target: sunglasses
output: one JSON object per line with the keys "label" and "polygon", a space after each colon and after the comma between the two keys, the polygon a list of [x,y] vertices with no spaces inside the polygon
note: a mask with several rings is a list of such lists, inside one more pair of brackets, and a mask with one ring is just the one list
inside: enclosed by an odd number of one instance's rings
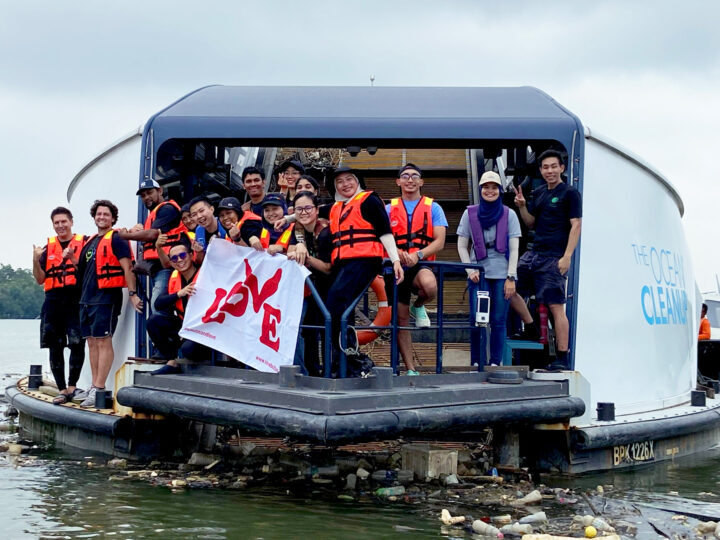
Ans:
{"label": "sunglasses", "polygon": [[189,256],[188,252],[182,252],[178,254],[170,256],[169,258],[171,262],[176,263],[182,260],[184,260]]}

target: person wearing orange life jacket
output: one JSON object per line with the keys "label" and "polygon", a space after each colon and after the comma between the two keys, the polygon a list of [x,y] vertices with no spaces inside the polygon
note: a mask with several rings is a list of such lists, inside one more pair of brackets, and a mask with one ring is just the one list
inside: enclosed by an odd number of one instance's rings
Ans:
{"label": "person wearing orange life jacket", "polygon": [[164,200],[163,189],[158,182],[152,179],[146,179],[140,185],[136,193],[140,198],[149,212],[144,224],[137,224],[128,230],[123,229],[118,232],[123,239],[139,241],[143,247],[142,266],[150,277],[149,289],[150,311],[154,310],[154,300],[166,290],[171,270],[164,265],[154,244],[161,233],[167,235],[167,240],[162,249],[167,253],[172,246],[178,243],[187,230],[182,220],[182,209],[174,200]]}
{"label": "person wearing orange life jacket", "polygon": [[[420,168],[412,163],[408,163],[399,170],[396,183],[401,190],[401,197],[395,198],[385,207],[389,217],[391,227],[398,249],[398,253],[405,272],[404,282],[398,288],[398,326],[409,326],[411,314],[417,327],[429,327],[431,322],[426,312],[424,305],[435,298],[437,293],[437,282],[431,269],[422,265],[422,260],[434,260],[436,254],[443,250],[448,222],[440,205],[428,197],[422,196],[421,191],[424,182]],[[407,375],[417,375],[413,360],[411,332],[402,329],[398,334],[398,348],[407,370]],[[391,303],[394,289],[391,276],[386,276],[386,292]],[[411,305],[411,293],[418,294],[415,302]]]}
{"label": "person wearing orange life jacket", "polygon": [[232,241],[261,250],[260,237],[262,227],[259,217],[250,212],[242,212],[240,202],[234,197],[226,197],[220,201],[219,212],[230,229],[226,229],[219,218],[215,218],[213,205],[207,197],[201,195],[192,199],[189,203],[192,215],[196,222],[195,237],[191,245],[195,260],[200,265],[204,259],[205,252],[211,241],[217,238],[228,240],[228,235]]}
{"label": "person wearing orange life jacket", "polygon": [[[364,191],[364,185],[352,169],[341,166],[330,175],[327,187],[333,192],[336,201],[330,209],[329,215],[330,227],[333,238],[332,265],[333,265],[332,283],[328,292],[326,306],[332,318],[334,359],[338,358],[336,349],[338,345],[340,333],[340,321],[343,313],[347,308],[362,292],[366,290],[371,282],[382,270],[382,259],[386,251],[393,264],[393,272],[398,285],[403,281],[404,272],[391,230],[389,221],[382,199],[373,191]],[[351,314],[348,323],[354,325],[354,314]]]}
{"label": "person wearing orange life jacket", "polygon": [[167,362],[164,366],[151,373],[157,375],[179,373],[181,370],[176,359],[180,348],[183,358],[197,361],[209,358],[212,350],[190,340],[182,340],[178,334],[181,327],[189,297],[195,293],[195,285],[198,275],[198,266],[193,262],[189,243],[183,241],[179,244],[172,246],[169,252],[169,260],[173,270],[168,285],[167,291],[156,299],[156,310],[147,322],[147,332],[156,347]]}
{"label": "person wearing orange life jacket", "polygon": [[132,271],[133,255],[128,241],[121,238],[112,228],[118,217],[118,208],[109,200],[97,200],[92,206],[90,212],[97,228],[97,234],[88,239],[80,254],[78,268],[78,279],[81,284],[80,309],[80,324],[82,335],[88,342],[92,375],[92,386],[83,396],[82,407],[95,407],[95,395],[98,390],[104,390],[106,381],[112,367],[114,356],[112,337],[116,328],[123,301],[123,288],[127,287],[130,302],[137,313],[142,313],[143,304],[137,294],[135,275]]}
{"label": "person wearing orange life jacket", "polygon": [[701,310],[701,317],[699,329],[698,340],[700,341],[707,340],[711,340],[711,326],[707,316],[708,306],[703,302]]}
{"label": "person wearing orange life jacket", "polygon": [[240,201],[234,197],[226,197],[221,200],[218,206],[218,220],[227,233],[225,240],[236,243],[242,246],[257,245],[261,240],[262,231],[261,218],[251,211],[243,211]]}
{"label": "person wearing orange life jacket", "polygon": [[[48,239],[47,246],[33,246],[33,275],[38,284],[44,285],[45,297],[41,312],[41,328],[40,336],[41,348],[49,348],[49,362],[59,393],[52,402],[56,404],[62,404],[72,400],[76,392],[80,392],[76,385],[81,373],[85,357],[85,341],[80,330],[78,306],[80,289],[77,277],[77,267],[78,259],[86,238],[72,232],[73,218],[71,211],[63,207],[57,207],[52,211],[50,216],[56,236]],[[68,378],[66,385],[64,353],[65,346],[70,349]]]}
{"label": "person wearing orange life jacket", "polygon": [[281,231],[275,230],[274,226],[277,221],[285,217],[287,213],[287,205],[283,196],[277,193],[269,193],[265,197],[262,203],[263,210],[262,217],[262,223],[263,229],[260,237],[262,248],[271,255],[286,252],[289,246],[295,243],[295,238],[292,232],[292,225]]}

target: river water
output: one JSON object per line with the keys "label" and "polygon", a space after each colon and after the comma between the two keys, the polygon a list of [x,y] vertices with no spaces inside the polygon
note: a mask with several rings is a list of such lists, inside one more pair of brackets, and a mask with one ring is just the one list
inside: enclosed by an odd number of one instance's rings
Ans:
{"label": "river water", "polygon": [[[399,538],[452,538],[423,504],[350,502],[299,497],[279,488],[241,491],[185,490],[178,492],[140,482],[109,482],[109,470],[88,468],[85,460],[59,454],[39,454],[34,465],[15,467],[11,459],[0,454],[0,529],[3,538],[209,538],[283,539],[303,537],[315,540],[338,538],[348,539]],[[559,478],[546,480],[552,486],[593,490],[599,485],[606,486],[610,500],[648,506],[638,520],[638,538],[656,538],[658,533],[647,524],[651,519],[670,530],[676,525],[670,519],[673,514],[649,507],[692,509],[698,514],[720,518],[720,499],[715,494],[720,490],[720,452],[714,451],[699,456],[654,465],[629,472],[598,474],[571,480]],[[38,321],[0,320],[0,394],[10,382],[28,371],[29,363],[40,363],[48,370],[46,351],[38,349]]]}

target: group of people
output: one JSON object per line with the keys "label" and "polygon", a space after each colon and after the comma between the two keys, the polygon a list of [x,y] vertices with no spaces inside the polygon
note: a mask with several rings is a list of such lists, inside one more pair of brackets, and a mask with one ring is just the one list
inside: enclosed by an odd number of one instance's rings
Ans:
{"label": "group of people", "polygon": [[[33,248],[33,274],[47,291],[42,313],[41,346],[50,350],[50,364],[60,393],[54,402],[63,403],[83,396],[82,406],[94,407],[95,393],[104,389],[114,359],[112,341],[122,304],[122,288],[127,288],[131,306],[141,314],[144,306],[137,287],[136,274],[149,276],[147,331],[153,345],[152,356],[168,362],[155,373],[178,373],[178,354],[192,361],[207,359],[210,349],[178,336],[187,301],[195,293],[195,282],[208,245],[219,239],[275,254],[282,253],[310,270],[312,280],[332,317],[333,365],[341,348],[350,345],[346,335],[340,340],[340,319],[347,308],[382,271],[383,259],[388,257],[393,269],[384,275],[389,300],[397,290],[397,325],[425,327],[432,325],[424,305],[436,298],[437,284],[434,273],[428,265],[444,247],[448,223],[440,204],[421,193],[424,182],[421,168],[409,162],[398,171],[396,182],[401,194],[387,204],[375,193],[366,189],[362,177],[348,167],[339,167],[330,175],[326,186],[334,200],[320,205],[317,180],[306,174],[301,162],[289,160],[279,167],[281,193],[265,193],[265,172],[252,166],[243,170],[242,183],[249,200],[243,204],[235,197],[222,198],[216,208],[206,196],[197,196],[181,207],[174,201],[164,199],[163,188],[153,179],[145,179],[136,193],[149,211],[146,221],[129,228],[115,228],[119,212],[112,202],[98,199],[90,209],[98,232],[90,237],[74,234],[71,211],[60,206],[50,213],[56,235],[45,246]],[[476,269],[468,269],[471,304],[483,282],[490,294],[490,364],[501,364],[507,331],[506,320],[510,305],[525,323],[525,335],[537,334],[537,325],[522,296],[534,295],[538,302],[546,303],[553,316],[557,340],[556,359],[549,369],[568,369],[569,322],[564,312],[566,277],[580,235],[581,207],[579,191],[563,182],[564,165],[560,154],[550,149],[537,158],[545,185],[535,190],[529,203],[519,187],[514,200],[524,223],[536,231],[532,248],[519,257],[520,222],[516,213],[502,203],[503,184],[498,174],[489,170],[480,177],[480,202],[466,209],[457,228],[460,261],[483,265],[484,280]],[[322,368],[314,330],[302,330],[294,360],[306,374],[321,375]],[[408,375],[419,375],[413,360],[410,330],[398,331],[398,348]],[[88,341],[93,384],[85,393],[76,387],[84,359],[84,340]],[[307,297],[302,310],[305,325],[321,323],[320,310]],[[129,240],[142,244],[142,258],[135,263]],[[69,378],[65,380],[63,348],[70,347]],[[479,341],[473,332],[472,358],[479,358]]]}

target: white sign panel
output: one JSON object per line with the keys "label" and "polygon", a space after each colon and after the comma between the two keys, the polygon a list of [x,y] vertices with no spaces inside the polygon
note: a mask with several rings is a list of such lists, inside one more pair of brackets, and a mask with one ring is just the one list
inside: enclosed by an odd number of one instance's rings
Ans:
{"label": "white sign panel", "polygon": [[687,400],[691,389],[695,388],[695,355],[697,344],[697,329],[693,271],[678,208],[665,186],[645,170],[588,139],[586,151],[577,325],[575,352],[576,367],[591,382],[593,403],[590,407],[594,413],[595,402],[614,402],[619,415],[664,408]]}
{"label": "white sign panel", "polygon": [[310,271],[281,255],[271,255],[224,241],[216,240],[210,244],[196,283],[196,293],[189,299],[180,336],[220,351],[260,371],[278,372],[280,365],[292,365],[295,350],[303,300],[304,282]]}

